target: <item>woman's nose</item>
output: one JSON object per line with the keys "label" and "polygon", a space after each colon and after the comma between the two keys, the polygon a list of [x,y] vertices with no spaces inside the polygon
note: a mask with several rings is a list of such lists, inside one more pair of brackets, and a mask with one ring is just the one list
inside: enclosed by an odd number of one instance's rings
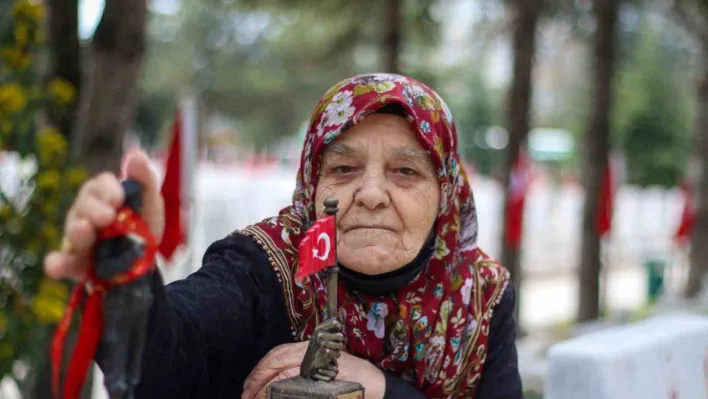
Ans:
{"label": "woman's nose", "polygon": [[389,206],[391,201],[386,185],[387,183],[383,172],[375,172],[373,173],[365,173],[361,178],[361,185],[354,191],[354,200],[355,204],[363,206],[370,210],[374,210],[381,207],[382,208]]}

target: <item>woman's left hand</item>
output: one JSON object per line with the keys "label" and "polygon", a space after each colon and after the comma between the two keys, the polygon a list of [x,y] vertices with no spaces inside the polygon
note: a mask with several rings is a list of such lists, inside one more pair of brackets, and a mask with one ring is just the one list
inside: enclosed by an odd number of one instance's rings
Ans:
{"label": "woman's left hand", "polygon": [[[296,343],[284,344],[276,347],[264,356],[246,379],[242,399],[265,398],[267,386],[276,381],[298,376],[300,372],[300,366],[308,346],[308,341]],[[346,353],[342,352],[338,362],[338,373],[335,379],[361,383],[365,388],[367,399],[382,399],[384,395],[386,386],[385,379],[383,372],[368,361]]]}

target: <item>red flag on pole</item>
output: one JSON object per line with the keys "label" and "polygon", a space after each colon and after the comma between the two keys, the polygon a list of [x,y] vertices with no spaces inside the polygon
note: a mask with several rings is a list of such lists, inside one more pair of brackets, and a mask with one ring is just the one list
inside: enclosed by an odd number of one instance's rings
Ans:
{"label": "red flag on pole", "polygon": [[695,199],[691,184],[688,180],[684,180],[681,184],[681,188],[684,198],[684,206],[681,217],[680,223],[674,236],[674,241],[679,245],[687,241],[692,233],[696,218]]}
{"label": "red flag on pole", "polygon": [[299,265],[296,278],[299,282],[305,277],[318,272],[336,263],[336,227],[335,216],[328,215],[315,222],[308,230],[299,246]]}
{"label": "red flag on pole", "polygon": [[514,249],[518,249],[521,244],[523,233],[523,223],[525,196],[529,186],[530,178],[530,160],[524,148],[520,147],[514,162],[510,178],[510,183],[509,197],[506,204],[507,222],[505,239],[508,245]]}
{"label": "red flag on pole", "polygon": [[599,237],[603,237],[611,231],[612,225],[614,202],[614,196],[616,184],[615,179],[615,172],[613,163],[611,157],[608,156],[607,163],[603,175],[600,188],[596,222],[596,230]]}
{"label": "red flag on pole", "polygon": [[182,216],[182,134],[181,113],[176,111],[173,125],[171,142],[165,168],[165,174],[161,190],[161,194],[164,202],[165,210],[165,228],[158,252],[168,260],[172,257],[176,249],[185,242],[185,234]]}

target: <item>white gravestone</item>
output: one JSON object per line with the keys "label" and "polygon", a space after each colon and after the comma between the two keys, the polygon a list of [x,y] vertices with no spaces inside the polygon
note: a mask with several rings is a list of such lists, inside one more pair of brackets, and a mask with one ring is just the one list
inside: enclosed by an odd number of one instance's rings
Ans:
{"label": "white gravestone", "polygon": [[549,370],[544,391],[544,399],[704,399],[708,399],[708,317],[686,314],[672,314],[659,316],[637,323],[586,335],[556,344],[548,352]]}

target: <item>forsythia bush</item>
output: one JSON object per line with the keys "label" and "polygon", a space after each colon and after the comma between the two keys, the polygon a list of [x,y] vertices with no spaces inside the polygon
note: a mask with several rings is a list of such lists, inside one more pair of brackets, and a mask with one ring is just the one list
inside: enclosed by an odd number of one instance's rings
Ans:
{"label": "forsythia bush", "polygon": [[11,376],[21,384],[48,359],[47,345],[56,323],[63,315],[69,288],[66,283],[50,280],[43,275],[42,260],[46,252],[59,246],[64,213],[78,187],[87,176],[82,169],[71,165],[68,152],[68,144],[62,134],[47,123],[44,116],[49,109],[60,112],[76,100],[76,91],[70,83],[60,79],[44,80],[37,71],[39,58],[43,51],[45,10],[43,4],[25,0],[17,0],[13,6],[10,26],[0,33],[0,377]]}

